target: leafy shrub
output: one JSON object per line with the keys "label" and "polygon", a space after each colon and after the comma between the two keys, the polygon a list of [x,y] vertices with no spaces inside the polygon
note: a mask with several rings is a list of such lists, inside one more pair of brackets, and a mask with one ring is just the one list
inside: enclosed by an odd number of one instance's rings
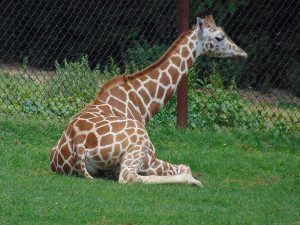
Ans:
{"label": "leafy shrub", "polygon": [[201,91],[195,91],[191,93],[190,97],[189,106],[191,125],[193,127],[238,127],[259,126],[261,123],[261,118],[259,114],[251,113],[247,112],[245,108],[246,103],[241,97],[234,83],[226,90],[216,87],[211,84],[205,85]]}
{"label": "leafy shrub", "polygon": [[94,98],[96,92],[99,88],[99,84],[115,75],[120,73],[120,69],[112,59],[108,62],[107,66],[101,69],[98,66],[95,70],[90,69],[88,62],[87,57],[82,57],[79,61],[71,62],[64,61],[63,65],[56,63],[56,75],[50,78],[47,82],[40,84],[35,83],[33,80],[17,76],[13,76],[6,74],[1,75],[1,87],[4,91],[0,93],[0,99],[4,100],[3,104],[1,104],[1,111],[12,113],[17,112],[28,115],[41,115],[44,117],[55,117],[68,118],[72,116]]}
{"label": "leafy shrub", "polygon": [[47,93],[52,97],[59,95],[64,92],[64,96],[75,96],[80,98],[84,101],[90,101],[98,87],[99,82],[101,81],[100,72],[99,68],[92,70],[89,65],[87,57],[82,57],[79,61],[73,62],[68,62],[64,59],[64,63],[61,65],[57,63],[55,64],[56,76],[53,76],[49,83],[47,84],[46,89]]}
{"label": "leafy shrub", "polygon": [[253,123],[252,119],[252,115],[247,115],[244,108],[245,102],[240,95],[235,82],[234,79],[226,90],[220,73],[217,67],[217,63],[213,63],[211,69],[212,73],[209,77],[205,77],[198,82],[202,85],[201,86],[200,90],[190,89],[189,103],[191,126],[194,127],[200,126],[200,127],[223,126],[231,127],[234,126],[245,126],[246,124],[245,116]]}

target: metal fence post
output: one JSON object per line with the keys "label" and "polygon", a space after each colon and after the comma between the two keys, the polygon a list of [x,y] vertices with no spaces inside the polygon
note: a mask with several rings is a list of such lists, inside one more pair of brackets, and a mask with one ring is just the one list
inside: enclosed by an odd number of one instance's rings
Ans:
{"label": "metal fence post", "polygon": [[[188,81],[188,77],[184,76],[180,82],[178,87],[177,98],[177,127],[182,128],[186,128],[187,126],[187,99]],[[189,1],[187,0],[178,0],[178,10],[179,34],[184,33],[182,32],[188,31],[189,27]]]}

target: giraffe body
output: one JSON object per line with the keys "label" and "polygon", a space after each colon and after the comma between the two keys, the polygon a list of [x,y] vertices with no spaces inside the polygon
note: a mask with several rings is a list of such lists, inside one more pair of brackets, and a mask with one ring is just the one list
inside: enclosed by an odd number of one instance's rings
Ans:
{"label": "giraffe body", "polygon": [[201,182],[193,178],[190,168],[184,165],[176,165],[157,159],[155,155],[155,150],[146,131],[145,126],[158,111],[164,105],[172,98],[182,77],[186,75],[189,69],[193,64],[197,56],[204,55],[219,57],[248,57],[245,53],[228,38],[222,30],[216,26],[211,16],[207,16],[204,20],[198,19],[196,28],[181,35],[158,61],[143,70],[128,76],[118,76],[104,84],[95,99],[75,116],[68,125],[57,144],[51,151],[51,167],[53,171],[65,174],[82,176],[88,178],[106,176],[115,178],[121,183],[141,182],[146,183],[185,183],[197,186],[202,186]]}

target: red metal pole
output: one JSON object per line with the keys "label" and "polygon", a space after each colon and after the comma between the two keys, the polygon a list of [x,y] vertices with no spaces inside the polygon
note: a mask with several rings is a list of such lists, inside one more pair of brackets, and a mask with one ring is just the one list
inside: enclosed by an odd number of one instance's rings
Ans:
{"label": "red metal pole", "polygon": [[[182,128],[186,128],[187,126],[187,102],[188,78],[186,74],[181,80],[178,86],[177,97],[177,127]],[[187,0],[178,0],[178,8],[179,34],[189,30],[189,1]]]}

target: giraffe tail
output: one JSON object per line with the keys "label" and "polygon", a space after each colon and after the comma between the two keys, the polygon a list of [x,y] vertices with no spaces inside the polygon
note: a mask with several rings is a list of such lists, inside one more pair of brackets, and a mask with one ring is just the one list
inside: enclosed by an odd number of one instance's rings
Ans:
{"label": "giraffe tail", "polygon": [[93,178],[89,173],[87,170],[86,165],[86,155],[85,155],[87,151],[86,151],[83,147],[79,149],[77,153],[78,161],[80,169],[81,175],[86,178],[93,179]]}

